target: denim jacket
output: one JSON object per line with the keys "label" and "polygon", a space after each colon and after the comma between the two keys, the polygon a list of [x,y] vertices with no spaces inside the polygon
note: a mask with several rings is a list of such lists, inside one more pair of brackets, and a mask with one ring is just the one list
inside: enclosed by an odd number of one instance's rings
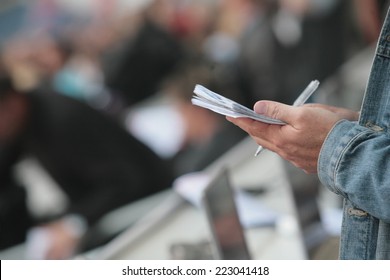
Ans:
{"label": "denim jacket", "polygon": [[340,259],[390,259],[390,123],[390,21],[389,10],[385,19],[379,39],[358,122],[352,122],[345,120],[341,120],[332,128],[325,141],[321,150],[318,165],[318,174],[322,183],[335,193],[344,197],[344,207],[340,247]]}

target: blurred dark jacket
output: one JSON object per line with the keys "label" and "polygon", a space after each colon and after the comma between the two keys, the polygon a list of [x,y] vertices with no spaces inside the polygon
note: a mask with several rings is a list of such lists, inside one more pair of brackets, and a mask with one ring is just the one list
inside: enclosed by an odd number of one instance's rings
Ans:
{"label": "blurred dark jacket", "polygon": [[134,36],[129,39],[125,47],[119,51],[106,55],[103,65],[108,88],[122,97],[126,105],[130,106],[151,96],[156,93],[162,80],[169,75],[184,56],[185,52],[183,47],[177,38],[161,27],[149,20],[145,20],[145,22]]}
{"label": "blurred dark jacket", "polygon": [[82,216],[91,224],[95,223],[102,215],[125,204],[152,194],[171,186],[173,177],[170,165],[161,159],[148,148],[133,137],[114,120],[82,103],[58,94],[31,93],[27,95],[30,107],[28,124],[19,139],[7,147],[1,147],[0,154],[0,244],[16,237],[21,238],[20,229],[28,227],[30,220],[24,204],[25,195],[12,176],[12,168],[24,155],[36,158],[63,190],[69,198],[70,204],[65,214],[77,214]]}

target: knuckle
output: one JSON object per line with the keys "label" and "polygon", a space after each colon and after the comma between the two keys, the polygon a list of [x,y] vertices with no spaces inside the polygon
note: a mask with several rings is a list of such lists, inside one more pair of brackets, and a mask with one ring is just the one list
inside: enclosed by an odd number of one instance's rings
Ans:
{"label": "knuckle", "polygon": [[271,106],[273,107],[269,106],[271,107],[268,113],[269,113],[269,114],[272,118],[279,119],[281,118],[281,110],[279,106]]}

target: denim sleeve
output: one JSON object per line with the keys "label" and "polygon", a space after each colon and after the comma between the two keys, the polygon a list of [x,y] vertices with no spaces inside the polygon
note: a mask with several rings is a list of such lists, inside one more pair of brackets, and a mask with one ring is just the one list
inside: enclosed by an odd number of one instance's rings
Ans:
{"label": "denim sleeve", "polygon": [[321,150],[318,162],[318,175],[321,182],[333,192],[344,197],[353,203],[357,207],[386,222],[390,222],[390,138],[387,132],[361,126],[357,123],[343,120],[336,124],[328,135]]}

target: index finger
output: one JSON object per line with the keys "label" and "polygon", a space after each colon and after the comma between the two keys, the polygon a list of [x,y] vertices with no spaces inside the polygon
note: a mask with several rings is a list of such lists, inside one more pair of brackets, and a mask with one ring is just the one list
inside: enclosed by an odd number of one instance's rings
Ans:
{"label": "index finger", "polygon": [[267,139],[270,137],[266,136],[276,130],[280,129],[281,125],[277,125],[269,124],[258,121],[253,120],[249,118],[240,118],[226,117],[226,119],[234,124],[249,134],[250,136],[258,138]]}

